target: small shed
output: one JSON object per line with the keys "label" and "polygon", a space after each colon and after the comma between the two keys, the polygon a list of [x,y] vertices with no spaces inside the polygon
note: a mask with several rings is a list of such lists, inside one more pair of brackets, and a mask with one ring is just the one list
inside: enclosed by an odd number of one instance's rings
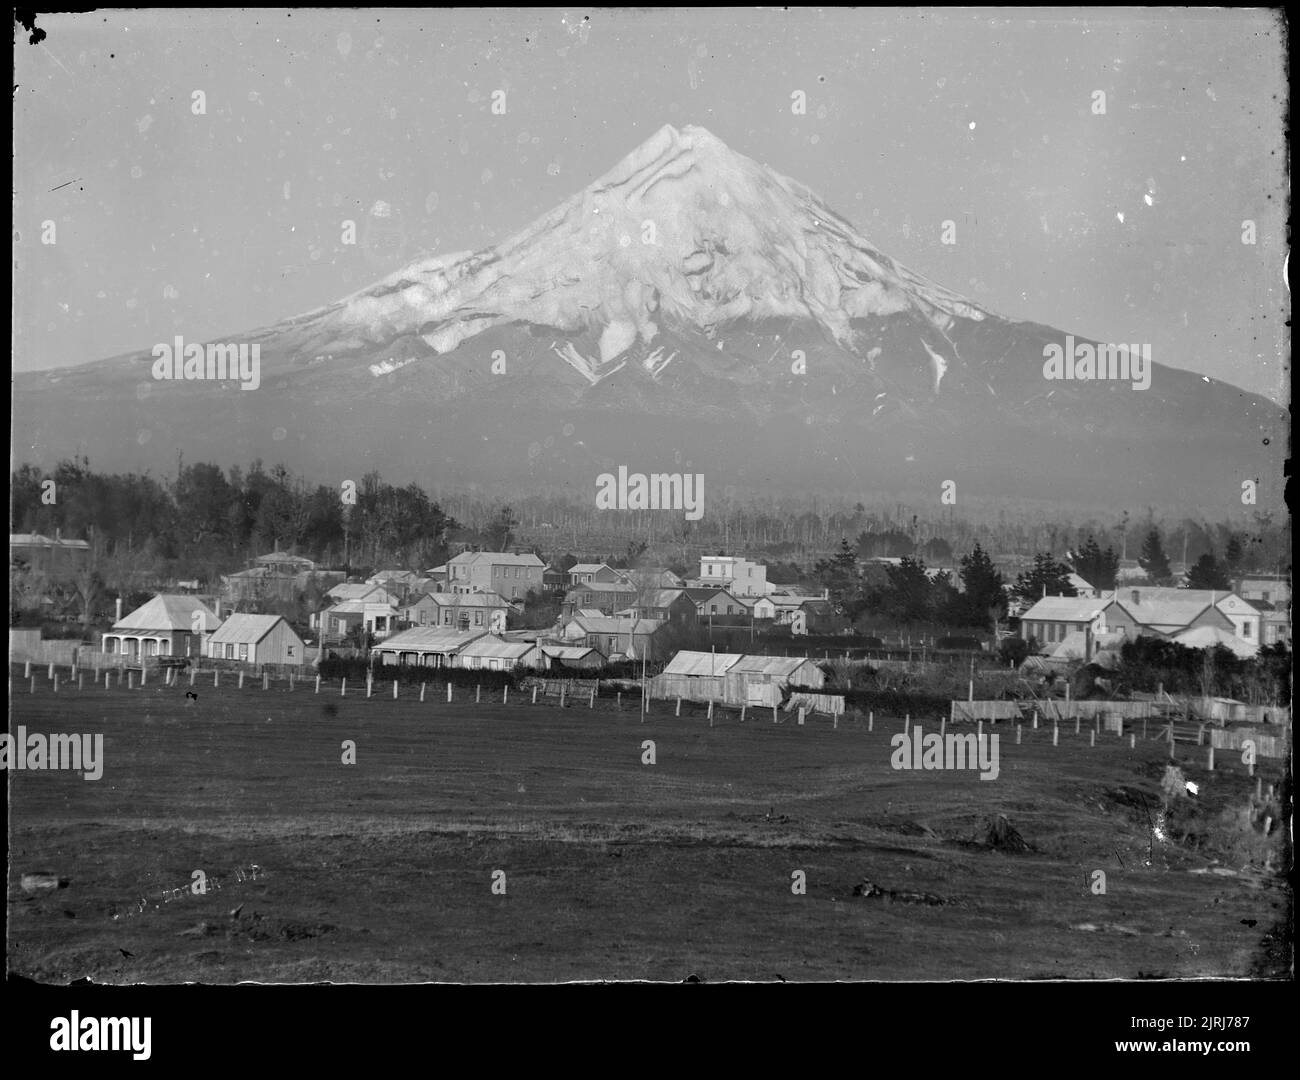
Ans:
{"label": "small shed", "polygon": [[819,689],[825,685],[826,676],[816,661],[805,657],[784,657],[760,655],[744,655],[728,669],[725,676],[725,700],[727,704],[771,707],[780,704],[784,687],[788,685]]}

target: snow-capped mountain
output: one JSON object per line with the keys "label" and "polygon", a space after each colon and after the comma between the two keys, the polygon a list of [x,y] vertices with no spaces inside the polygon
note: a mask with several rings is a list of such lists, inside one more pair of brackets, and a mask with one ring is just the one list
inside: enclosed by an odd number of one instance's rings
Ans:
{"label": "snow-capped mountain", "polygon": [[636,344],[653,345],[665,320],[707,332],[736,320],[795,319],[818,325],[845,348],[853,345],[852,319],[914,311],[943,333],[957,316],[978,321],[985,316],[975,305],[892,262],[806,188],[733,151],[703,128],[665,126],[600,179],[524,230],[485,252],[422,259],[344,300],[296,321],[292,331],[302,348],[345,351],[359,341],[379,345],[403,335],[419,337],[435,354],[445,354],[489,329],[512,323],[532,323],[571,333],[595,333],[597,355],[580,358],[572,347],[556,350],[593,382]]}
{"label": "snow-capped mountain", "polygon": [[224,341],[259,345],[261,374],[257,393],[226,383],[153,380],[151,352],[16,379],[15,443],[18,459],[48,463],[79,449],[102,466],[173,462],[179,446],[190,460],[245,461],[256,454],[324,478],[379,467],[386,477],[563,485],[583,494],[610,464],[665,468],[686,463],[712,474],[712,489],[934,492],[949,478],[968,496],[1044,498],[1067,502],[1240,507],[1241,480],[1270,481],[1283,449],[1286,413],[1268,400],[1174,367],[1157,347],[1148,389],[1127,381],[1052,381],[1044,378],[1044,352],[1068,337],[1049,327],[1005,319],[899,265],[802,185],[734,151],[701,127],[662,128],[603,176],[528,227],[485,251],[424,258],[333,304]]}

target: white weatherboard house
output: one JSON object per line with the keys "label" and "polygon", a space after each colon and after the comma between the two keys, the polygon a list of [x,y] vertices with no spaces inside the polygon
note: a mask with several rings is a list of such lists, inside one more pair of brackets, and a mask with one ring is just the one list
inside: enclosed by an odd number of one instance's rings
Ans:
{"label": "white weatherboard house", "polygon": [[102,637],[104,653],[120,654],[132,659],[144,656],[185,656],[202,654],[202,639],[219,626],[220,620],[212,610],[193,596],[159,594],[116,622],[111,630]]}
{"label": "white weatherboard house", "polygon": [[213,659],[233,660],[253,664],[271,664],[300,665],[304,663],[304,643],[282,616],[236,613],[228,618],[208,640],[207,655]]}

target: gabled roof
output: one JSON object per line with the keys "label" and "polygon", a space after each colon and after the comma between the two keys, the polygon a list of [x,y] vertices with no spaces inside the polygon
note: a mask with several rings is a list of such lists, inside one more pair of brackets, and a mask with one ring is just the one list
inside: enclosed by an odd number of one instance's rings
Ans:
{"label": "gabled roof", "polygon": [[669,588],[667,589],[656,589],[649,592],[640,600],[637,606],[644,608],[667,608],[679,599],[686,595],[686,590],[679,588]]}
{"label": "gabled roof", "polygon": [[1217,645],[1222,645],[1240,657],[1250,657],[1256,655],[1258,648],[1253,642],[1244,641],[1233,633],[1222,628],[1203,626],[1187,630],[1175,635],[1172,640],[1177,643],[1193,649],[1211,648]]}
{"label": "gabled roof", "polygon": [[733,666],[743,659],[742,654],[716,653],[682,650],[675,655],[664,668],[663,674],[695,676],[718,676],[726,674]]}
{"label": "gabled roof", "polygon": [[192,596],[164,594],[158,594],[113,625],[113,631],[124,630],[167,630],[191,632],[193,611],[199,610],[203,612],[203,632],[215,631],[221,624],[221,620],[203,603]]}
{"label": "gabled roof", "polygon": [[276,624],[285,621],[282,616],[245,613],[236,613],[227,618],[210,638],[213,643],[257,643],[269,634]]}
{"label": "gabled roof", "polygon": [[377,609],[388,611],[394,610],[389,602],[382,600],[347,600],[335,604],[326,610],[328,614],[365,614]]}
{"label": "gabled roof", "polygon": [[416,572],[408,570],[380,570],[365,580],[369,584],[382,584],[388,581],[396,581],[407,585],[417,580],[419,576]]}
{"label": "gabled roof", "polygon": [[533,554],[517,554],[501,552],[481,552],[462,552],[448,561],[448,566],[454,563],[460,565],[472,564],[484,562],[494,565],[512,565],[544,568],[545,564],[539,557]]}
{"label": "gabled roof", "polygon": [[1036,620],[1066,622],[1090,622],[1110,601],[1099,598],[1071,597],[1057,597],[1049,596],[1038,599],[1021,617],[1022,621],[1029,620]]}
{"label": "gabled roof", "polygon": [[568,569],[567,573],[571,574],[586,573],[594,573],[604,569],[615,570],[604,563],[586,564],[588,563],[578,563]]}
{"label": "gabled roof", "polygon": [[811,658],[799,657],[783,657],[759,655],[745,655],[730,669],[731,673],[760,674],[787,678],[799,670],[802,666],[810,664],[816,666],[817,662]]}
{"label": "gabled roof", "polygon": [[488,634],[487,630],[470,630],[462,631],[431,627],[416,627],[398,633],[377,644],[372,651],[424,651],[450,654],[456,653],[470,643]]}
{"label": "gabled roof", "polygon": [[316,564],[308,558],[285,552],[275,552],[256,557],[254,561],[260,564],[291,564],[303,570],[314,569]]}
{"label": "gabled roof", "polygon": [[539,646],[543,654],[554,659],[567,660],[577,660],[582,659],[593,653],[603,657],[604,654],[594,647],[548,645]]}
{"label": "gabled roof", "polygon": [[1134,591],[1138,594],[1140,606],[1145,607],[1149,603],[1169,601],[1180,602],[1200,602],[1204,607],[1213,604],[1223,610],[1243,614],[1254,614],[1257,609],[1252,601],[1248,601],[1232,590],[1210,590],[1138,585],[1116,591],[1116,599],[1131,601]]}
{"label": "gabled roof", "polygon": [[490,658],[520,659],[538,647],[533,642],[512,642],[493,635],[489,635],[470,643],[462,648],[457,655]]}
{"label": "gabled roof", "polygon": [[565,596],[585,592],[602,592],[622,594],[635,593],[637,588],[626,581],[606,582],[593,582],[574,584],[568,591]]}
{"label": "gabled roof", "polygon": [[[1207,600],[1159,600],[1135,604],[1122,598],[1113,602],[1140,625],[1147,626],[1188,626],[1207,611],[1216,610]],[[1224,619],[1228,617],[1219,612]]]}
{"label": "gabled roof", "polygon": [[388,593],[380,584],[368,582],[369,583],[342,583],[334,586],[325,594],[332,598],[345,601],[362,600],[375,594],[381,594],[387,601]]}
{"label": "gabled roof", "polygon": [[496,592],[485,591],[470,593],[454,593],[438,592],[426,593],[417,599],[408,603],[407,607],[414,607],[426,600],[431,600],[438,608],[510,608],[510,603]]}
{"label": "gabled roof", "polygon": [[642,635],[655,633],[664,626],[664,622],[653,620],[620,618],[601,616],[596,617],[574,616],[565,626],[576,624],[587,633],[620,634],[635,634]]}

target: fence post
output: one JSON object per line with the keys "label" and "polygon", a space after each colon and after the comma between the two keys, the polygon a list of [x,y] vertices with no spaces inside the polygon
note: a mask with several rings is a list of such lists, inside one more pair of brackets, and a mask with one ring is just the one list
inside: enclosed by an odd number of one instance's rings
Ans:
{"label": "fence post", "polygon": [[[132,670],[128,670],[128,689],[134,689],[134,673]],[[33,682],[33,691],[34,689],[34,680]]]}
{"label": "fence post", "polygon": [[1016,725],[1016,745],[1020,745],[1022,737],[1022,724],[1018,723]]}
{"label": "fence post", "polygon": [[1197,741],[1197,745],[1199,746],[1203,745],[1204,729],[1205,725],[1203,723],[1198,726]]}
{"label": "fence post", "polygon": [[372,676],[368,674],[366,684],[366,696],[368,700],[372,696],[373,688],[373,680]]}
{"label": "fence post", "polygon": [[449,681],[447,684],[447,702],[450,703],[453,701],[453,684]]}
{"label": "fence post", "polygon": [[420,688],[420,695],[419,699],[420,703],[424,703],[425,699],[426,683],[422,682]]}
{"label": "fence post", "polygon": [[341,683],[341,696],[346,696],[346,684],[347,680],[346,677],[343,677]]}
{"label": "fence post", "polygon": [[78,681],[78,689],[80,692],[83,688],[83,684],[84,674],[79,672],[77,677]]}
{"label": "fence post", "polygon": [[[144,687],[147,683],[147,661],[142,657],[141,664],[142,662],[141,675],[141,686]],[[51,675],[53,666],[51,665]]]}
{"label": "fence post", "polygon": [[1090,746],[1095,747],[1096,741],[1096,731],[1094,728],[1090,733]]}
{"label": "fence post", "polygon": [[292,692],[294,688],[294,676],[292,671],[290,671],[289,676],[289,691]]}
{"label": "fence post", "polygon": [[1038,710],[1035,708],[1033,711],[1032,724],[1032,728],[1037,731],[1038,725]]}
{"label": "fence post", "polygon": [[708,701],[707,718],[709,722],[709,727],[712,728],[713,724],[714,701]]}
{"label": "fence post", "polygon": [[805,722],[805,706],[800,706],[798,710],[798,716],[797,723],[799,726],[803,726]]}
{"label": "fence post", "polygon": [[394,679],[393,684],[393,699],[397,701],[398,695],[398,680]]}
{"label": "fence post", "polygon": [[1077,737],[1080,733],[1081,729],[1080,724],[1080,716],[1076,711],[1075,724],[1075,733]]}
{"label": "fence post", "polygon": [[1215,748],[1212,743],[1208,750],[1207,768],[1209,772],[1214,772],[1215,752]]}
{"label": "fence post", "polygon": [[55,666],[53,662],[51,662],[48,667],[47,680],[52,681],[55,675]]}
{"label": "fence post", "polygon": [[536,705],[537,700],[537,696],[539,687],[536,684],[532,689],[532,697],[531,704]]}
{"label": "fence post", "polygon": [[244,671],[240,670],[238,673],[238,689],[242,689],[244,681]]}
{"label": "fence post", "polygon": [[52,684],[54,693],[58,693],[58,688],[59,678],[57,672],[53,676]]}
{"label": "fence post", "polygon": [[104,671],[104,683],[106,692],[110,687],[111,671]]}
{"label": "fence post", "polygon": [[621,712],[621,690],[616,693],[616,708]]}
{"label": "fence post", "polygon": [[481,702],[481,684],[476,684],[476,692],[475,703],[478,704]]}
{"label": "fence post", "polygon": [[36,677],[32,676],[30,680],[30,693],[33,694],[36,692]]}
{"label": "fence post", "polygon": [[676,700],[676,705],[675,716],[680,716],[681,702],[681,698],[679,695]]}
{"label": "fence post", "polygon": [[29,660],[25,662],[24,671],[24,678],[31,678],[31,661]]}
{"label": "fence post", "polygon": [[773,719],[774,724],[778,723],[778,709],[775,703],[772,707]]}
{"label": "fence post", "polygon": [[195,680],[197,672],[197,667],[191,667],[189,675],[189,685],[192,686],[195,684]]}
{"label": "fence post", "polygon": [[589,704],[589,708],[594,708],[595,688],[592,688],[590,695]]}
{"label": "fence post", "polygon": [[869,732],[873,731],[874,721],[874,710],[869,710],[868,730]]}
{"label": "fence post", "polygon": [[316,674],[315,679],[315,686],[314,693],[319,694],[320,690],[320,676]]}
{"label": "fence post", "polygon": [[508,704],[508,685],[503,687],[503,705]]}
{"label": "fence post", "polygon": [[742,704],[740,715],[740,722],[742,725],[745,721],[747,706],[748,705]]}
{"label": "fence post", "polygon": [[1053,729],[1053,746],[1056,747],[1059,743],[1059,725],[1054,724]]}
{"label": "fence post", "polygon": [[269,675],[265,670],[263,673],[263,689],[264,691],[269,689]]}
{"label": "fence post", "polygon": [[219,685],[219,669],[214,669],[213,673],[214,677],[213,687],[218,689]]}
{"label": "fence post", "polygon": [[1135,749],[1136,741],[1136,733],[1130,733],[1130,749]]}

